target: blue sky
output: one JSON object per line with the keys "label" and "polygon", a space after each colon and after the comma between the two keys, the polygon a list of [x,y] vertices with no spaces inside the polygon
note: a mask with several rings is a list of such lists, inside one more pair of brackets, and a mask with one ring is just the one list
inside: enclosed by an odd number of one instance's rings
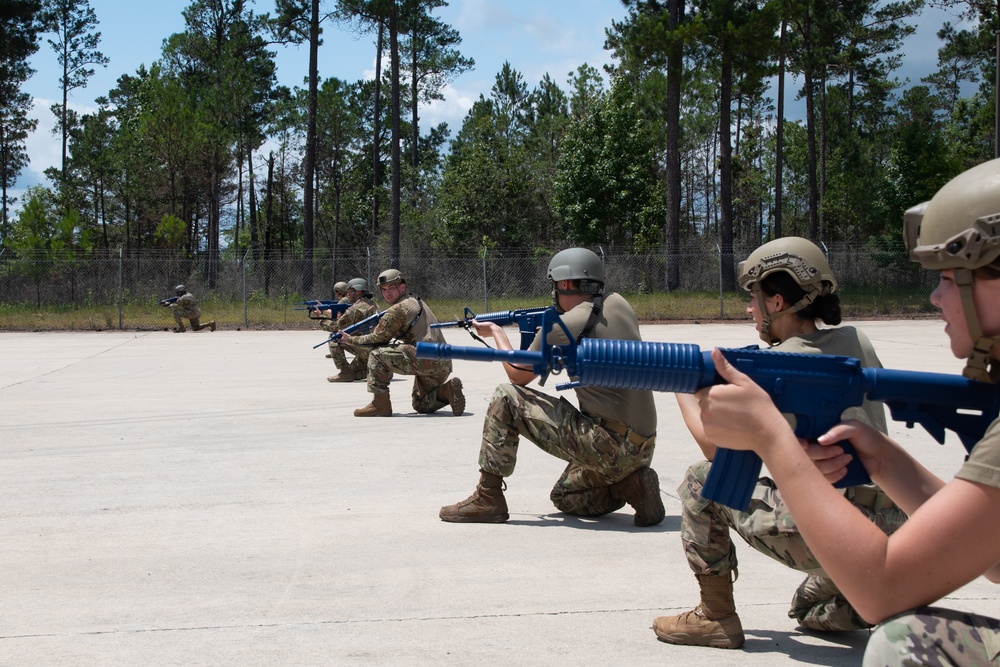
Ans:
{"label": "blue sky", "polygon": [[[455,81],[445,92],[445,99],[421,110],[421,122],[426,127],[447,121],[454,135],[471,105],[482,94],[488,94],[497,73],[506,60],[522,74],[529,87],[534,87],[547,72],[565,89],[569,73],[585,62],[599,69],[612,59],[603,48],[605,28],[627,15],[619,0],[451,0],[450,5],[437,11],[442,20],[458,30],[463,39],[460,50],[477,62],[475,68]],[[118,77],[159,59],[163,39],[185,28],[181,11],[190,4],[188,0],[89,0],[99,20],[100,50],[111,60],[108,68],[99,68],[86,88],[73,91],[69,103],[83,114],[95,109],[94,99],[112,90]],[[35,117],[39,119],[38,129],[27,142],[31,164],[22,174],[13,194],[34,183],[44,183],[43,169],[59,164],[59,140],[51,135],[53,123],[49,106],[60,97],[58,67],[51,49],[44,41],[30,62],[37,71],[24,88],[36,98]],[[319,57],[320,77],[336,77],[350,81],[374,77],[374,36],[348,33],[333,25],[327,25]],[[904,66],[897,75],[915,82],[935,68],[938,42],[934,34],[949,17],[939,10],[927,9],[919,22],[917,34],[906,42]],[[309,58],[306,47],[276,47],[279,82],[289,86],[302,86]],[[273,11],[273,0],[256,0],[255,11],[262,13]],[[790,80],[790,91],[800,85]]]}

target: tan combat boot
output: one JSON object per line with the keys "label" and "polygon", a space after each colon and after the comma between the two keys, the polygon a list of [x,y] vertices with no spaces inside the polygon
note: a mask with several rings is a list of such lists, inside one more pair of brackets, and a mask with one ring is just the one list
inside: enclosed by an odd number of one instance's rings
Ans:
{"label": "tan combat boot", "polygon": [[509,518],[508,508],[503,493],[504,482],[501,476],[486,472],[481,470],[481,479],[472,496],[457,504],[442,507],[438,515],[445,522],[499,523],[506,522]]}
{"label": "tan combat boot", "polygon": [[363,379],[350,370],[341,370],[337,376],[328,376],[327,380],[332,383],[349,382],[355,381],[359,379]]}
{"label": "tan combat boot", "polygon": [[701,591],[701,603],[695,609],[676,616],[664,616],[655,618],[652,627],[659,640],[670,644],[701,646],[720,648],[739,648],[744,644],[745,638],[740,620],[736,613],[733,597],[733,579],[727,574],[722,576],[704,575],[696,575]]}
{"label": "tan combat boot", "polygon": [[360,417],[391,417],[393,413],[389,393],[375,393],[370,404],[354,411],[354,415]]}
{"label": "tan combat boot", "polygon": [[458,416],[463,414],[466,404],[465,398],[462,391],[463,387],[461,380],[455,377],[442,385],[438,389],[438,398],[444,401],[450,405],[454,415]]}
{"label": "tan combat boot", "polygon": [[611,497],[617,500],[625,500],[635,511],[634,524],[641,527],[659,524],[665,518],[665,510],[659,490],[658,477],[655,471],[648,467],[642,467],[610,487]]}

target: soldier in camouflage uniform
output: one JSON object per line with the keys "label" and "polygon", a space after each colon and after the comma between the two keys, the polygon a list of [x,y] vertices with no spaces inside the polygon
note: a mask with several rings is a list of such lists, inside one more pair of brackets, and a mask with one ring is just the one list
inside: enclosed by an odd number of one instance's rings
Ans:
{"label": "soldier in camouflage uniform", "polygon": [[[345,299],[352,305],[338,319],[328,318],[322,321],[321,327],[332,334],[367,318],[378,311],[369,289],[367,280],[359,277],[348,281]],[[331,341],[329,345],[332,359],[339,370],[339,375],[327,377],[329,382],[352,382],[367,378],[367,363],[371,348],[357,345],[346,345],[341,341]],[[346,358],[345,351],[354,355],[354,359],[349,363]],[[325,315],[331,311],[324,311]]]}
{"label": "soldier in camouflage uniform", "polygon": [[[441,508],[439,518],[449,522],[501,523],[510,519],[503,491],[503,478],[514,473],[519,437],[524,437],[568,464],[549,495],[559,511],[580,516],[601,516],[628,504],[635,509],[634,525],[641,526],[660,524],[665,514],[655,471],[649,467],[654,451],[657,421],[652,392],[587,386],[575,388],[580,410],[564,398],[555,397],[525,386],[537,377],[531,369],[504,363],[510,383],[498,386],[486,413],[479,459],[480,481],[473,495],[459,503]],[[604,267],[599,257],[584,248],[572,248],[556,254],[549,263],[548,276],[553,286],[553,299],[562,319],[577,342],[584,337],[611,339],[640,340],[638,321],[631,306],[620,294],[604,294]],[[494,338],[498,350],[513,349],[504,330],[492,322],[474,323],[480,336]],[[561,328],[554,328],[548,340],[554,344],[568,343]],[[539,351],[540,339],[536,337],[529,349]]]}
{"label": "soldier in camouflage uniform", "polygon": [[373,394],[372,403],[354,411],[355,416],[368,417],[375,416],[392,417],[389,385],[394,373],[413,375],[412,406],[419,413],[432,413],[447,405],[451,406],[453,414],[457,416],[464,412],[465,402],[461,381],[458,377],[448,378],[452,371],[451,360],[416,359],[415,346],[418,341],[445,343],[441,330],[429,327],[438,321],[430,308],[418,297],[408,292],[403,275],[397,269],[389,269],[377,276],[381,296],[390,306],[382,316],[374,330],[369,334],[354,336],[344,333],[340,344],[372,347],[367,364],[368,391]]}
{"label": "soldier in camouflage uniform", "polygon": [[[951,481],[946,482],[915,460],[904,448],[876,430],[855,420],[836,425],[813,444],[801,444],[765,392],[714,350],[715,367],[726,383],[698,391],[702,427],[708,440],[757,453],[770,472],[815,557],[864,620],[882,623],[873,633],[863,659],[864,667],[908,665],[1000,665],[1000,620],[927,606],[980,576],[1000,583],[1000,533],[995,527],[1000,510],[1000,418],[989,425]],[[963,375],[973,380],[995,384],[1000,378],[1000,159],[970,169],[945,184],[930,201],[906,211],[903,236],[911,257],[926,269],[940,271],[940,282],[929,299],[940,311],[954,356],[967,359]],[[829,484],[843,478],[853,457],[911,518],[891,536],[878,529]],[[847,439],[855,452],[849,456],[837,443]]]}
{"label": "soldier in camouflage uniform", "polygon": [[182,284],[175,287],[175,294],[179,297],[177,301],[169,305],[177,326],[173,331],[178,333],[182,333],[186,331],[182,317],[190,320],[190,324],[193,331],[198,331],[205,328],[209,328],[213,333],[216,329],[216,321],[211,321],[205,324],[200,323],[201,311],[194,296],[187,291],[186,286]]}
{"label": "soldier in camouflage uniform", "polygon": [[[337,351],[337,345],[331,341],[328,345],[329,350],[325,357],[332,359],[339,371],[347,366],[346,358],[343,354],[343,350]],[[338,281],[333,288],[334,295],[338,303],[350,303],[347,293],[349,286],[347,282],[342,281]],[[324,317],[320,327],[327,331],[328,320]],[[310,311],[310,319],[315,311]]]}
{"label": "soldier in camouflage uniform", "polygon": [[[684,419],[707,459],[690,467],[678,491],[682,502],[681,537],[687,559],[699,582],[702,595],[700,606],[683,614],[656,618],[652,626],[658,638],[668,643],[735,649],[744,643],[744,634],[732,597],[737,567],[736,551],[730,537],[731,528],[756,550],[808,575],[793,596],[789,615],[811,630],[840,631],[872,627],[857,614],[823,570],[808,547],[772,480],[763,476],[758,482],[747,511],[741,512],[700,496],[716,447],[702,433],[697,399],[687,393],[676,395]],[[817,320],[829,325],[841,324],[840,305],[836,281],[821,250],[805,238],[785,237],[760,246],[740,267],[740,285],[752,294],[747,311],[754,319],[762,339],[779,352],[831,354],[860,358],[863,366],[882,367],[871,344],[862,332],[852,327],[818,329]],[[886,533],[892,533],[907,519],[904,513],[877,487],[866,485],[847,489],[843,492],[852,505]],[[861,407],[846,410],[843,418],[854,418],[887,432],[883,404],[866,401]]]}

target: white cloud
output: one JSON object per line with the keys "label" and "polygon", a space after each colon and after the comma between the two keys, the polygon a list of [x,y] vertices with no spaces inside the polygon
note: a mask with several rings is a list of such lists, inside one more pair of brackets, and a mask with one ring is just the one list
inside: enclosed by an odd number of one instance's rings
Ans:
{"label": "white cloud", "polygon": [[[61,137],[52,133],[56,126],[56,120],[50,108],[54,101],[49,99],[36,97],[33,101],[31,116],[37,120],[36,129],[25,138],[25,147],[29,161],[26,167],[19,176],[13,188],[8,190],[9,195],[18,199],[10,211],[16,214],[23,204],[23,195],[29,187],[46,183],[45,170],[51,167],[58,167],[61,162]],[[96,112],[97,108],[92,106],[69,103],[70,108],[82,115]]]}
{"label": "white cloud", "polygon": [[[32,181],[29,185],[44,182],[44,173],[47,168],[60,166],[61,160],[61,138],[53,132],[56,126],[56,120],[50,108],[54,101],[35,97],[33,101],[33,117],[37,119],[37,125],[35,131],[29,134],[25,141],[26,149],[29,159],[29,164],[26,171],[19,180],[18,186],[22,186],[21,181],[28,179]],[[81,115],[94,113],[98,110],[94,106],[75,104],[70,102],[69,107]]]}
{"label": "white cloud", "polygon": [[454,85],[448,85],[443,92],[445,100],[432,100],[428,105],[420,105],[420,121],[423,131],[442,122],[447,122],[453,137],[461,128],[463,120],[474,103],[480,97],[478,93],[472,94],[458,90]]}

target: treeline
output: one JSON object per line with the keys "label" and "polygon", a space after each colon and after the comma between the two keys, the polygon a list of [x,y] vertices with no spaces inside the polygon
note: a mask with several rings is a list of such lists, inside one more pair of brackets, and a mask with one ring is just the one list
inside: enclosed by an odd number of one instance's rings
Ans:
{"label": "treeline", "polygon": [[[506,248],[543,252],[568,244],[664,248],[663,286],[679,286],[678,249],[690,240],[714,241],[728,260],[734,247],[792,233],[825,242],[867,242],[903,263],[898,230],[904,209],[927,198],[951,176],[994,155],[997,3],[974,0],[945,2],[969,27],[941,26],[937,70],[916,83],[897,80],[901,46],[924,9],[923,1],[821,0],[623,0],[628,16],[608,27],[606,45],[616,59],[606,77],[584,62],[561,84],[550,73],[533,85],[507,63],[457,128],[420,126],[419,105],[440,98],[447,83],[475,64],[460,52],[461,35],[434,15],[443,0],[276,0],[260,15],[249,0],[193,0],[184,11],[185,30],[166,39],[159,61],[120,77],[94,113],[76,117],[66,97],[106,61],[99,51],[98,21],[86,0],[8,0],[0,36],[0,181],[3,187],[2,245],[12,249],[182,249],[200,257],[211,282],[221,254],[276,250],[315,252],[367,246],[387,249],[395,264],[404,249],[466,254]],[[26,60],[46,37],[63,67],[63,101],[53,107],[65,145],[63,163],[48,175],[52,185],[28,190],[18,215],[8,218],[8,191],[27,162],[23,141],[34,125],[22,84],[32,74]],[[319,63],[336,59],[335,27],[371,36],[377,75],[371,82],[319,77]],[[274,50],[280,42],[308,44],[311,54],[304,89],[276,86]],[[806,109],[802,120],[786,121],[785,107],[799,99]],[[308,292],[314,271],[304,268],[303,287]],[[731,286],[733,261],[722,261]]]}

